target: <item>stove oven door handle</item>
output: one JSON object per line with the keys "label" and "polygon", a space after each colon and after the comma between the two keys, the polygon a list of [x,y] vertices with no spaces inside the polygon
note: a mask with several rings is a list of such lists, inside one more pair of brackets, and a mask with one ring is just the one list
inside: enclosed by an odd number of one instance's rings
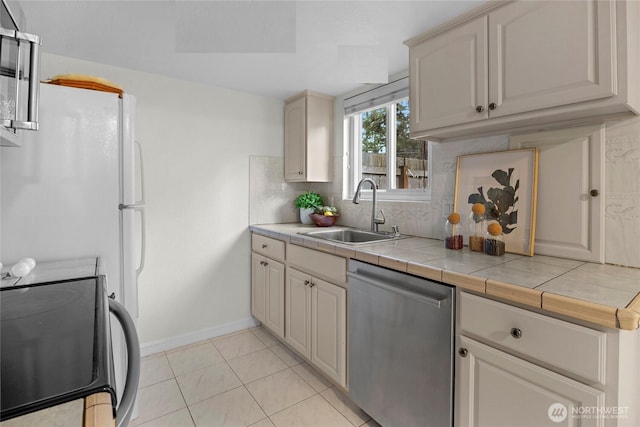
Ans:
{"label": "stove oven door handle", "polygon": [[113,299],[109,298],[109,309],[121,324],[124,334],[127,350],[127,361],[128,365],[125,385],[122,398],[117,408],[116,423],[116,427],[126,427],[132,414],[139,382],[140,370],[140,351],[139,342],[134,322],[124,307],[119,303]]}

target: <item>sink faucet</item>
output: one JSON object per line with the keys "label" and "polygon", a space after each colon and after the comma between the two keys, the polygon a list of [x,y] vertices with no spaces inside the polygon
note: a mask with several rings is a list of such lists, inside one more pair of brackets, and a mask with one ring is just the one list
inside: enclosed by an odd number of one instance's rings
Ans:
{"label": "sink faucet", "polygon": [[358,184],[353,200],[353,204],[359,204],[360,200],[361,191],[362,185],[366,182],[370,182],[373,192],[372,201],[371,228],[371,232],[378,232],[378,226],[385,223],[385,218],[384,213],[382,209],[380,209],[381,218],[376,217],[377,207],[377,186],[374,181],[370,178],[363,178]]}

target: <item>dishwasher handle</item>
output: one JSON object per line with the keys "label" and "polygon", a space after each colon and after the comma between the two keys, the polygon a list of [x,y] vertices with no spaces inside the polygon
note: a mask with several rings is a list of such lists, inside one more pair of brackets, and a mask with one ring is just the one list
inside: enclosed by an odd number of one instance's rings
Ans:
{"label": "dishwasher handle", "polygon": [[351,272],[347,272],[347,275],[354,280],[358,280],[373,286],[416,300],[434,306],[439,309],[443,307],[445,302],[449,297],[440,298],[440,299],[405,290],[397,286],[390,285],[376,279],[360,274],[356,274]]}

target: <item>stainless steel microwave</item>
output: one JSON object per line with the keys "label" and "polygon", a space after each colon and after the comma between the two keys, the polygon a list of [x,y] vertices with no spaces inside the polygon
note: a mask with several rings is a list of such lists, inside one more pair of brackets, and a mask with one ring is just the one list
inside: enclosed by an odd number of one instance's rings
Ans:
{"label": "stainless steel microwave", "polygon": [[20,130],[38,130],[39,70],[39,49],[41,44],[40,37],[19,30],[24,23],[24,19],[20,19],[21,11],[17,3],[10,9],[7,0],[0,0],[0,126],[2,127],[3,145],[14,145],[5,143],[5,136]]}

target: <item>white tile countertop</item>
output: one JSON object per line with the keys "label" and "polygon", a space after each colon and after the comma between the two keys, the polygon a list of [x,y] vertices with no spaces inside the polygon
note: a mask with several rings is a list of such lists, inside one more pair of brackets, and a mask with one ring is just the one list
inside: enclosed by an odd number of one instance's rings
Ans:
{"label": "white tile countertop", "polygon": [[634,330],[640,328],[640,269],[601,264],[537,255],[531,257],[507,253],[503,256],[496,257],[471,251],[466,247],[462,250],[445,249],[441,240],[407,236],[397,240],[356,245],[337,243],[300,234],[318,229],[314,226],[291,223],[283,224],[251,225],[250,231],[296,244],[394,269],[528,306],[612,328]]}

